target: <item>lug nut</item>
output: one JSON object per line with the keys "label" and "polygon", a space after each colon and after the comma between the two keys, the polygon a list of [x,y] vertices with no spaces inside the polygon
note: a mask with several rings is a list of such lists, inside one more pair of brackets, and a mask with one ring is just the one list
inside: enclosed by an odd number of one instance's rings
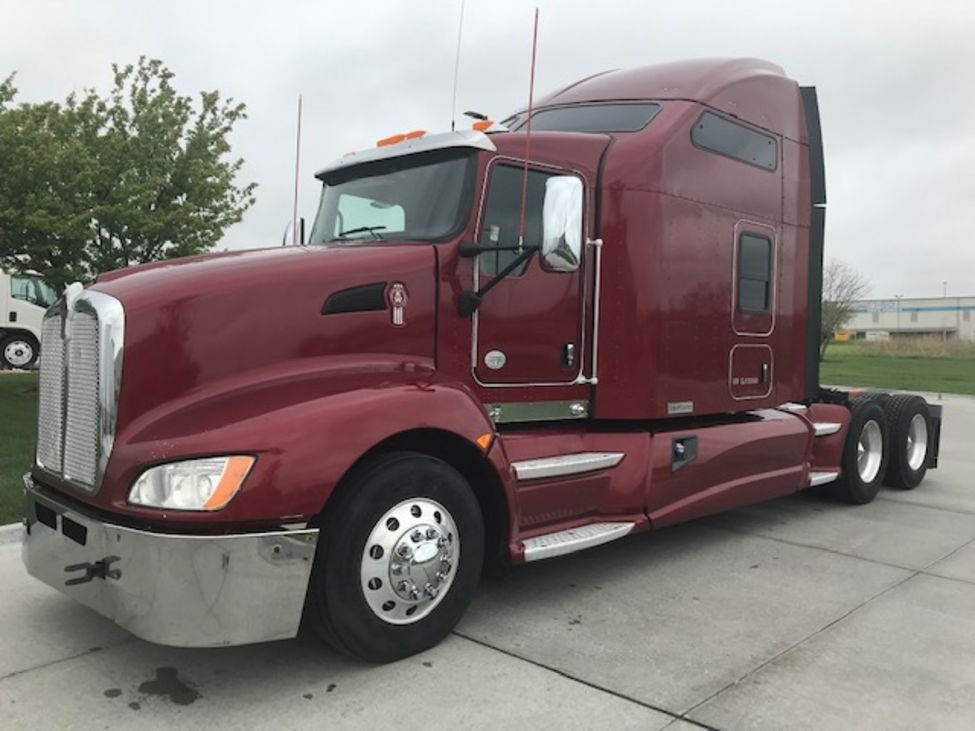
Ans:
{"label": "lug nut", "polygon": [[447,576],[443,571],[437,573],[435,577],[437,581],[438,584],[442,583],[446,580]]}
{"label": "lug nut", "polygon": [[451,571],[452,567],[450,562],[445,560],[441,562],[440,568],[440,572],[446,575]]}
{"label": "lug nut", "polygon": [[416,529],[411,534],[411,539],[414,543],[418,543],[424,538],[422,530]]}
{"label": "lug nut", "polygon": [[402,558],[408,559],[412,557],[413,553],[412,549],[409,545],[403,544],[397,548],[397,554]]}
{"label": "lug nut", "polygon": [[437,587],[429,583],[427,583],[424,588],[424,591],[428,597],[432,598],[431,599],[436,597],[439,591]]}
{"label": "lug nut", "polygon": [[420,599],[420,593],[418,589],[414,586],[409,592],[409,598],[414,601]]}
{"label": "lug nut", "polygon": [[393,563],[390,568],[391,574],[398,576],[402,574],[403,568],[402,564],[397,563]]}
{"label": "lug nut", "polygon": [[411,583],[403,579],[397,586],[397,590],[401,593],[405,593],[409,592],[411,587]]}
{"label": "lug nut", "polygon": [[446,546],[447,542],[445,537],[441,536],[437,541],[437,544],[438,548],[442,548]]}
{"label": "lug nut", "polygon": [[428,527],[426,531],[426,539],[433,539],[437,537],[438,533],[436,529],[432,527]]}

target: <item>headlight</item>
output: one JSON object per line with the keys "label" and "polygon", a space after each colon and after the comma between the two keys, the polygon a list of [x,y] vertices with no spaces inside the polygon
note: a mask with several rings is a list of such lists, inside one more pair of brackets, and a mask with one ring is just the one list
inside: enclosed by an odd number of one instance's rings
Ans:
{"label": "headlight", "polygon": [[188,460],[160,465],[148,469],[136,480],[129,494],[129,502],[138,505],[176,510],[209,511],[218,510],[226,506],[240,488],[255,460],[252,456],[228,456]]}

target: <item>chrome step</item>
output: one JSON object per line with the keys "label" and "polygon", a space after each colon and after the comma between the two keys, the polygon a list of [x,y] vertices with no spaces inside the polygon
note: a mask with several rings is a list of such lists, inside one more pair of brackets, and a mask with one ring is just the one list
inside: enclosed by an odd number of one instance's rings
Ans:
{"label": "chrome step", "polygon": [[634,528],[636,524],[631,522],[606,522],[586,525],[527,539],[523,542],[525,562],[535,561],[571,553],[604,544],[628,535]]}
{"label": "chrome step", "polygon": [[841,429],[842,425],[841,423],[827,422],[816,422],[814,425],[816,437],[825,436],[837,433]]}
{"label": "chrome step", "polygon": [[624,453],[606,452],[585,452],[513,462],[512,466],[519,481],[554,477],[578,474],[609,468],[618,464],[624,458]]}
{"label": "chrome step", "polygon": [[808,487],[816,486],[829,483],[835,481],[839,476],[839,472],[827,472],[810,472],[809,476]]}

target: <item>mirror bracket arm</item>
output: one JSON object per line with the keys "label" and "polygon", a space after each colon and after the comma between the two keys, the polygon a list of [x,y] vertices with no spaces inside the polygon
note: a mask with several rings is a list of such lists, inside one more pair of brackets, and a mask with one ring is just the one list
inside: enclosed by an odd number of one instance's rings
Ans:
{"label": "mirror bracket arm", "polygon": [[459,314],[463,317],[470,317],[479,307],[485,295],[501,281],[534,255],[542,247],[536,246],[526,246],[522,247],[500,247],[487,249],[483,251],[515,250],[522,249],[523,253],[514,259],[481,288],[476,291],[465,291],[461,293],[458,306]]}

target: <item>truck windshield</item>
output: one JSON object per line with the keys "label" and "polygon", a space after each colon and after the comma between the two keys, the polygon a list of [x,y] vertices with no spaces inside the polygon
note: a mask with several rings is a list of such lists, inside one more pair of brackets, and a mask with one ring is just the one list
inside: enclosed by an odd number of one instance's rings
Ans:
{"label": "truck windshield", "polygon": [[454,235],[466,222],[473,194],[474,151],[451,149],[405,156],[358,165],[326,174],[319,208],[309,241],[313,244],[344,244],[390,240],[444,240]]}
{"label": "truck windshield", "polygon": [[55,290],[43,280],[36,277],[11,275],[10,281],[11,297],[33,303],[45,308],[51,306],[57,298]]}

